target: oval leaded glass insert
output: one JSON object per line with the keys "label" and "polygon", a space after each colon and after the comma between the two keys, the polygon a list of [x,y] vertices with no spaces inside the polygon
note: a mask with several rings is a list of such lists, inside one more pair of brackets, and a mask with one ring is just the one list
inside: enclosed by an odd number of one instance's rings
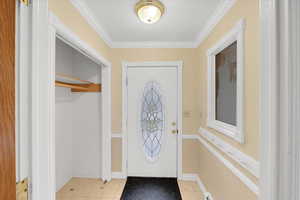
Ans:
{"label": "oval leaded glass insert", "polygon": [[147,159],[152,162],[157,160],[159,156],[161,149],[162,142],[162,138],[164,131],[164,107],[162,99],[162,96],[160,92],[160,88],[158,82],[151,81],[145,84],[142,98],[141,113],[141,127],[141,131],[143,143],[143,148]]}

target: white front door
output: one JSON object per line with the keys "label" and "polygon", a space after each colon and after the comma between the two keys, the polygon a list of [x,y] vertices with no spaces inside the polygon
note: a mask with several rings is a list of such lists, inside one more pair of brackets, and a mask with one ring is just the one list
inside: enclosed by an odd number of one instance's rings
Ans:
{"label": "white front door", "polygon": [[128,106],[127,110],[128,156],[128,176],[153,177],[177,177],[177,119],[178,114],[177,107],[178,99],[177,88],[178,86],[177,67],[162,67],[129,67],[127,74],[127,98]]}

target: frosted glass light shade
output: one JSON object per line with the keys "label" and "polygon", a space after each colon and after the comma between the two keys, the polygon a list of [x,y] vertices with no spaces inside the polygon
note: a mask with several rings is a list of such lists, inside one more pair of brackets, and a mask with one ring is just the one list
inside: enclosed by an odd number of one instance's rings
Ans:
{"label": "frosted glass light shade", "polygon": [[136,11],[138,16],[141,21],[147,24],[152,24],[156,23],[160,19],[164,12],[164,7],[162,3],[158,1],[154,0],[142,0],[136,4]]}

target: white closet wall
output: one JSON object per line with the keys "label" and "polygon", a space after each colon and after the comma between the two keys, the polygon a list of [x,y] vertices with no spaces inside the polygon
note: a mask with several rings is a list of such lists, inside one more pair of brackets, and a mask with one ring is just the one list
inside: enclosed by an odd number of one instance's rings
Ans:
{"label": "white closet wall", "polygon": [[[77,97],[73,104],[74,105],[73,118],[73,154],[77,156],[73,156],[73,176],[76,177],[99,178],[101,177],[101,159],[101,120],[101,93],[74,93],[73,95]],[[89,59],[83,56],[77,52],[75,52],[73,60],[74,61],[73,68],[73,75],[76,77],[80,77],[81,79],[91,81],[97,83],[101,83],[101,68]]]}
{"label": "white closet wall", "polygon": [[[83,92],[77,93],[73,93],[69,90],[71,89],[56,87],[56,145],[56,189],[59,190],[64,185],[73,177],[101,178],[101,120],[102,116],[101,107],[101,93],[89,93]],[[88,80],[97,83],[101,83],[101,68],[99,66],[89,59],[61,41],[57,39],[56,56],[56,72],[74,76],[84,80]]]}
{"label": "white closet wall", "polygon": [[[72,178],[72,170],[73,166],[72,159],[73,155],[72,150],[72,128],[73,106],[74,98],[72,94],[69,89],[60,87],[56,87],[56,94],[55,117],[55,135],[56,166],[56,189],[58,190],[66,183]],[[56,44],[56,71],[60,73],[68,74],[72,74],[72,61],[73,55],[69,48],[63,43],[59,41]]]}

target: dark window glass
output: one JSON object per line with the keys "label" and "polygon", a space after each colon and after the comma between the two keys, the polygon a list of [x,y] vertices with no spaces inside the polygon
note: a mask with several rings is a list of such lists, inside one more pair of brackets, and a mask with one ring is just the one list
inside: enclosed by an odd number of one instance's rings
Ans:
{"label": "dark window glass", "polygon": [[237,42],[235,42],[229,46],[216,55],[216,68],[215,72],[216,80],[216,109],[216,120],[229,124],[236,126],[237,122],[236,118],[237,90]]}

